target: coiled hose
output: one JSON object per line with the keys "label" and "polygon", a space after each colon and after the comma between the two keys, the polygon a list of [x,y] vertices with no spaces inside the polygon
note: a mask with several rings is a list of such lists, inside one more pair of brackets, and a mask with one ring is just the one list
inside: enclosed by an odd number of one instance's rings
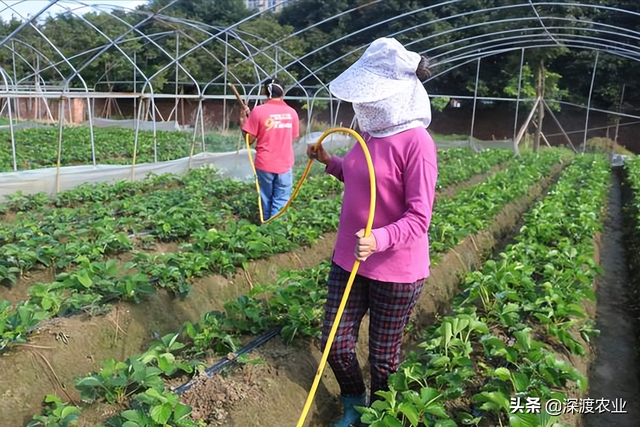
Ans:
{"label": "coiled hose", "polygon": [[[361,261],[356,259],[347,282],[338,310],[330,331],[313,383],[296,427],[302,427],[305,421],[316,393],[325,368],[330,350],[333,342],[356,275]],[[342,127],[327,129],[313,146],[313,150],[317,150],[328,135],[335,133],[345,133],[354,137],[359,143],[363,150],[367,164],[370,183],[370,196],[369,213],[363,236],[368,237],[371,233],[375,213],[376,197],[376,179],[371,156],[365,141],[358,133],[351,129]],[[264,221],[260,193],[260,188],[250,148],[249,135],[245,139],[249,158],[255,177],[256,188],[258,193],[258,202],[261,222],[266,223],[270,222],[281,216],[289,207],[298,194],[303,183],[308,175],[313,163],[313,159],[309,159],[306,167],[287,204],[274,216]]]}

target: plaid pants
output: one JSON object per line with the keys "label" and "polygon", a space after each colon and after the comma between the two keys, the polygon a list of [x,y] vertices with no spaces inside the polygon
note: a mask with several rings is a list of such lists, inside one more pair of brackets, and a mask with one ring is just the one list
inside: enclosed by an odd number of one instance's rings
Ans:
{"label": "plaid pants", "polygon": [[[366,390],[362,372],[357,359],[355,349],[361,322],[366,312],[370,310],[369,341],[369,360],[371,371],[371,401],[376,400],[375,391],[388,389],[388,377],[399,368],[403,332],[423,288],[424,279],[411,283],[393,283],[377,281],[356,274],[355,279],[336,334],[328,359],[330,365],[340,386],[342,396],[356,396],[364,394]],[[332,263],[328,280],[328,293],[325,311],[321,348],[324,349],[350,274],[351,273]]]}

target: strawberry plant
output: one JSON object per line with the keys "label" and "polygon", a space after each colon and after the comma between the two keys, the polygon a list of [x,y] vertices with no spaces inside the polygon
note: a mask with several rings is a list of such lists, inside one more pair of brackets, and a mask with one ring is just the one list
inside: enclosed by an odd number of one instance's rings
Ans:
{"label": "strawberry plant", "polygon": [[136,427],[164,427],[168,426],[177,427],[195,427],[199,425],[190,418],[191,408],[181,403],[177,395],[170,392],[161,392],[154,389],[148,389],[141,393],[136,395],[132,405],[132,409],[124,411],[119,415],[109,420],[109,426]]}
{"label": "strawberry plant", "polygon": [[[158,189],[152,196],[139,194],[130,186],[126,186],[132,195],[115,199],[110,205],[104,203],[105,197],[98,196],[79,207],[54,210],[52,216],[36,209],[15,220],[20,222],[8,235],[14,246],[0,246],[24,251],[23,259],[35,251],[35,262],[65,270],[57,276],[55,284],[33,286],[32,302],[44,304],[48,316],[73,313],[80,310],[97,311],[101,305],[116,299],[139,301],[156,287],[166,288],[177,294],[188,293],[190,279],[212,273],[231,274],[246,261],[290,250],[299,245],[312,243],[325,232],[336,230],[341,197],[337,194],[342,184],[328,175],[312,176],[300,194],[301,206],[288,212],[288,220],[272,223],[259,227],[243,219],[221,222],[226,215],[223,210],[213,215],[206,212],[211,208],[184,192]],[[504,171],[484,183],[461,192],[459,197],[438,202],[433,218],[434,230],[452,230],[432,237],[433,252],[441,252],[451,247],[466,236],[483,228],[505,203],[521,195],[558,160],[558,154],[552,153],[540,157],[530,156],[521,161],[515,161]],[[233,197],[242,198],[246,204],[255,203],[253,191],[234,194],[243,184],[235,183],[228,188],[212,178],[209,171],[200,170],[172,182],[167,176],[150,179],[150,187],[154,187],[156,181],[188,188],[200,197],[208,200],[219,194],[218,206]],[[151,254],[135,250],[132,262],[119,267],[112,261],[103,261],[106,255],[129,250],[134,241],[124,233],[138,229],[155,230],[155,237],[161,239],[188,238],[189,242],[181,243],[179,252],[164,254]],[[318,316],[317,309],[301,304],[295,307],[295,312],[284,311],[297,320],[295,325],[283,327],[283,333],[287,340],[299,334],[315,334],[313,326]],[[7,281],[16,280],[21,271],[0,258],[0,267],[4,267]],[[131,221],[126,212],[136,214],[141,222]],[[515,189],[504,190],[511,180]],[[178,216],[169,220],[168,213]],[[455,220],[453,227],[446,223]]]}
{"label": "strawberry plant", "polygon": [[509,150],[486,150],[474,155],[472,150],[468,148],[454,148],[438,152],[438,164],[439,174],[437,182],[437,189],[441,190],[452,184],[459,183],[469,179],[474,175],[486,172],[492,167],[497,164],[504,163],[513,158],[513,153]]}
{"label": "strawberry plant", "polygon": [[61,401],[61,399],[54,395],[47,395],[44,400],[45,408],[42,415],[35,415],[31,421],[27,425],[27,427],[69,427],[77,425],[80,412],[79,408],[75,406],[66,404]]}

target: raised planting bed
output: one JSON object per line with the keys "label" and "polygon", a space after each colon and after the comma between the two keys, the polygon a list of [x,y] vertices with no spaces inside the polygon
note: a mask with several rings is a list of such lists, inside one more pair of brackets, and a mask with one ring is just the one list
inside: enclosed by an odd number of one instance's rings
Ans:
{"label": "raised planting bed", "polygon": [[[489,232],[477,233],[475,238],[463,242],[454,248],[456,256],[453,251],[444,255],[434,268],[430,286],[432,295],[425,293],[423,300],[435,300],[438,306],[446,306],[450,300],[449,293],[451,289],[455,289],[455,285],[459,280],[458,273],[472,267],[473,262],[478,262],[490,253],[491,246],[501,237],[514,227],[520,216],[535,199],[535,197],[544,191],[544,186],[552,184],[554,175],[560,171],[560,167],[552,168],[553,162],[557,159],[557,155],[554,159],[544,157],[527,159],[517,165],[518,170],[531,172],[539,168],[542,169],[530,175],[531,182],[513,181],[513,185],[523,186],[524,190],[517,197],[515,192],[505,192],[505,183],[501,180],[497,180],[493,193],[485,187],[482,193],[486,196],[496,193],[511,194],[514,199],[509,202],[501,198],[505,211],[492,213],[495,223],[490,218],[486,218],[487,228],[496,232],[498,237],[489,236]],[[124,309],[118,311],[119,315],[118,323],[123,328],[116,339],[116,327],[107,321],[103,322],[104,330],[96,329],[89,333],[93,334],[102,332],[115,347],[120,346],[122,341],[132,344],[137,341],[140,348],[146,348],[144,343],[148,342],[149,326],[153,325],[158,326],[154,330],[161,334],[179,330],[181,321],[192,318],[199,312],[204,312],[203,307],[211,303],[209,291],[202,293],[195,287],[192,295],[183,302],[172,301],[163,297],[153,297],[145,307],[135,306],[128,306],[129,314]],[[285,387],[296,391],[291,404],[298,402],[301,408],[305,393],[302,389],[306,389],[310,384],[315,368],[317,354],[309,351],[308,344],[305,340],[293,347],[285,348],[279,346],[274,349],[274,353],[264,355],[265,359],[269,359],[269,363],[273,362],[273,358],[279,359],[278,365],[282,365],[284,360],[292,360],[299,358],[301,365],[289,366],[286,362],[280,371],[281,380],[291,375],[291,379],[280,384],[276,381],[272,383],[273,393],[260,394],[262,402],[273,410],[284,403],[277,401],[279,394],[275,390],[284,391]],[[238,310],[238,307],[246,307],[249,303],[261,307],[263,298],[260,294],[254,294],[249,297],[241,297],[227,304],[229,318],[244,322],[244,333],[258,333],[265,328],[269,327],[271,317],[263,312]],[[80,363],[85,352],[76,350],[72,337],[68,345],[59,344],[54,354],[49,357],[60,354],[60,359],[68,358],[72,354],[76,355],[73,362]],[[296,330],[296,336],[308,334],[317,334],[317,328],[290,327],[288,332],[284,332],[285,337],[291,336],[291,331]],[[324,405],[334,411],[335,402],[331,394],[324,391],[319,397],[319,405]],[[227,423],[232,419],[242,425],[253,425],[244,423],[240,408],[230,408]],[[57,344],[54,334],[45,334],[43,341],[38,338],[33,341],[33,345],[46,345]],[[315,317],[309,316],[307,325],[319,321],[318,315],[321,314],[321,301],[316,298]],[[193,404],[201,411],[208,404],[215,404],[216,396],[204,396],[201,404]],[[104,415],[100,404],[93,404],[88,416]],[[210,342],[209,347],[215,348],[229,343],[229,338],[225,335],[221,341]],[[59,330],[64,330],[70,325],[67,320],[74,321],[78,318],[60,319]],[[85,363],[85,373],[100,365]],[[325,257],[330,256],[331,244],[323,248]],[[234,277],[232,281],[242,280],[249,284],[246,278],[241,274]],[[255,289],[266,290],[258,286],[260,282],[255,277],[251,282],[255,285]],[[473,209],[461,209],[471,215],[478,215],[477,211]],[[11,359],[8,363],[18,363],[17,359],[11,353],[7,358]],[[185,377],[177,382],[162,375],[172,385],[189,378]],[[31,395],[34,390],[28,390],[26,386],[21,396]],[[300,320],[300,312],[298,315],[287,314],[287,318]],[[254,411],[245,416],[255,419],[260,415]],[[288,306],[309,307],[309,304],[293,304],[289,301]],[[281,411],[269,413],[268,417],[282,416]],[[308,300],[311,296],[312,292],[306,290],[302,293]],[[439,282],[445,277],[455,283],[445,283]],[[111,354],[124,352],[119,348],[111,350]],[[266,271],[271,269],[269,263],[264,263],[263,267]],[[284,278],[281,283],[286,284],[291,282],[291,278]],[[274,381],[273,377],[265,374],[265,380]],[[124,354],[131,355],[136,351],[125,350]],[[313,273],[317,277],[324,278],[325,274]],[[304,350],[304,356],[300,356],[300,345]],[[288,413],[287,417],[294,418],[296,414]],[[96,318],[91,321],[95,325],[100,318]],[[449,244],[455,244],[453,239],[448,239]],[[425,312],[427,308],[423,305],[420,311]],[[102,359],[115,356],[103,355]],[[83,345],[88,346],[90,341],[85,341]],[[119,360],[126,360],[122,357],[115,357]],[[42,389],[36,391],[42,396]],[[523,166],[528,163],[530,170]],[[547,162],[548,167],[540,167]],[[71,390],[67,386],[67,391],[71,394]],[[112,312],[110,319],[115,319]],[[139,331],[146,331],[147,336]],[[212,322],[210,315],[207,321]],[[165,305],[155,305],[159,302]],[[131,356],[131,361],[137,358]],[[136,331],[131,333],[129,328]],[[150,361],[151,366],[156,362]],[[159,320],[161,315],[164,320]],[[112,412],[114,407],[109,407]],[[464,240],[464,236],[458,236]],[[172,328],[168,328],[172,322]],[[200,327],[194,327],[197,331]],[[287,392],[287,396],[293,392]],[[215,333],[210,334],[215,337]],[[189,342],[188,337],[185,342]]]}
{"label": "raised planting bed", "polygon": [[[593,307],[586,309],[585,301],[594,299],[593,282],[600,270],[594,261],[596,236],[601,228],[601,218],[608,187],[608,162],[602,157],[583,156],[569,167],[547,197],[525,215],[525,223],[515,241],[495,260],[487,262],[481,270],[466,275],[462,293],[455,300],[452,314],[442,319],[424,333],[420,351],[413,353],[390,380],[391,389],[365,413],[363,419],[373,426],[422,425],[455,426],[461,424],[485,426],[580,426],[582,415],[567,408],[554,415],[544,411],[545,403],[553,398],[562,401],[584,397],[587,387],[588,343],[594,334]],[[528,399],[539,399],[542,410],[537,415],[535,405],[527,404]]]}
{"label": "raised planting bed", "polygon": [[640,315],[640,291],[637,289],[640,284],[640,158],[636,158],[627,160],[624,169],[623,196],[623,202],[627,202],[624,208],[626,240],[629,270],[629,275],[631,281],[633,296],[633,303],[638,305],[637,313]]}
{"label": "raised planting bed", "polygon": [[[103,219],[96,224],[97,214],[83,216],[76,208],[69,212],[64,209],[54,210],[48,218],[41,210],[31,212],[8,237],[9,242],[0,247],[0,273],[5,273],[5,281],[14,282],[17,276],[39,264],[49,265],[49,281],[42,283],[17,283],[16,289],[6,293],[11,296],[14,307],[4,302],[2,318],[8,325],[0,336],[0,350],[14,341],[23,342],[42,319],[82,312],[98,313],[104,310],[104,305],[117,300],[140,301],[157,288],[166,288],[177,294],[189,293],[189,280],[213,273],[231,274],[246,262],[279,253],[283,253],[314,242],[324,233],[334,231],[337,225],[341,199],[338,181],[326,175],[311,177],[301,192],[296,207],[288,212],[286,220],[259,227],[244,220],[235,220],[224,213],[224,208],[212,215],[209,211],[202,212],[203,216],[218,215],[215,223],[203,223],[198,216],[200,204],[196,201],[177,210],[170,204],[173,199],[161,199],[152,207],[173,211],[175,216],[167,229],[181,227],[181,233],[189,236],[189,242],[181,244],[177,250],[161,253],[132,250],[131,242],[123,233],[113,230],[119,222],[108,216],[113,209],[108,204],[104,211],[92,206],[92,210],[102,212]],[[491,178],[490,183],[477,188],[480,193],[489,192],[491,206],[481,203],[468,212],[469,220],[465,226],[457,229],[439,227],[433,241],[441,246],[435,252],[456,244],[456,240],[483,227],[502,204],[527,191],[528,186],[547,172],[560,155],[555,151],[537,159],[531,156]],[[207,171],[194,171],[189,175],[187,187],[211,195]],[[502,191],[506,184],[522,173],[524,167],[529,168],[516,191]],[[441,217],[452,217],[451,211],[456,203],[442,201]],[[223,202],[232,196],[218,184],[215,188]],[[254,193],[245,192],[240,195],[247,206]],[[465,204],[474,198],[465,192],[459,204]],[[107,255],[115,256],[129,250],[125,258],[106,259]],[[46,226],[35,227],[36,218],[48,221]],[[137,209],[134,200],[127,199],[129,209]],[[144,199],[155,199],[149,195]],[[182,194],[172,190],[172,194]]]}

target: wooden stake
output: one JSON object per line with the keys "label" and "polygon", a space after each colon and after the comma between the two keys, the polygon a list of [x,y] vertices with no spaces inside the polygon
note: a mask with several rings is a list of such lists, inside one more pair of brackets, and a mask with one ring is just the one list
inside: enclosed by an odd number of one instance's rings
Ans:
{"label": "wooden stake", "polygon": [[228,83],[228,84],[232,89],[236,97],[239,104],[244,107],[246,104],[241,97],[239,93],[235,87],[232,83]]}

